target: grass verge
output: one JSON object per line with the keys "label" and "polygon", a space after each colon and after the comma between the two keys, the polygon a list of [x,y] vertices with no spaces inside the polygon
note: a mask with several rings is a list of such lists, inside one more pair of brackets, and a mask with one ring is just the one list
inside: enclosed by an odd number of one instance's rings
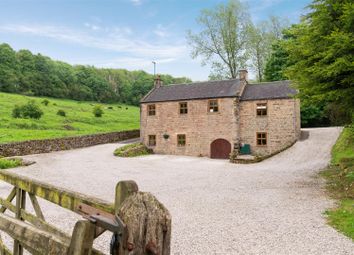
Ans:
{"label": "grass verge", "polygon": [[339,200],[338,207],[326,211],[326,216],[327,214],[329,224],[350,238],[354,241],[354,125],[352,125],[345,127],[332,150],[332,161],[330,166],[321,173],[327,180],[327,188],[331,196],[332,197]]}
{"label": "grass verge", "polygon": [[114,155],[120,157],[135,157],[144,155],[148,155],[153,153],[151,149],[147,148],[144,144],[140,143],[132,143],[134,144],[129,144],[122,147],[118,148],[114,151]]}
{"label": "grass verge", "polygon": [[5,169],[17,167],[22,165],[22,161],[19,159],[8,159],[0,158],[0,169]]}

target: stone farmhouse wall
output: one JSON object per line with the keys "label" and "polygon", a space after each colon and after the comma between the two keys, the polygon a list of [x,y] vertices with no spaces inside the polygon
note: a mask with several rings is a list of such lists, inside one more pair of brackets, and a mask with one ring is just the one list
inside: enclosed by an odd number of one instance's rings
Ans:
{"label": "stone farmhouse wall", "polygon": [[[287,147],[295,142],[300,136],[300,103],[298,99],[273,99],[271,100],[263,100],[241,101],[240,106],[240,142],[243,143],[250,144],[252,154],[262,156],[268,155]],[[256,132],[267,132],[267,146],[258,146],[256,142]],[[257,116],[256,111],[257,103],[267,103],[267,116]]]}
{"label": "stone farmhouse wall", "polygon": [[[212,113],[208,112],[208,99],[199,100],[177,101],[169,102],[153,103],[156,107],[156,116],[148,116],[147,111],[147,107],[150,103],[145,103],[141,104],[141,139],[144,144],[148,146],[148,135],[156,135],[156,146],[151,147],[155,153],[162,154],[190,155],[193,156],[206,156],[210,157],[210,145],[212,141],[220,138],[228,140],[233,145],[237,140],[236,132],[237,128],[234,110],[235,98],[218,98],[219,112]],[[186,134],[186,146],[182,147],[177,146],[177,134]],[[188,114],[179,114],[179,102],[188,102]],[[168,134],[169,138],[165,139],[163,134]]]}
{"label": "stone farmhouse wall", "polygon": [[66,150],[85,147],[101,144],[112,143],[133,138],[137,138],[140,134],[140,130],[132,130],[128,131],[114,132],[109,133],[97,134],[80,136],[61,138],[56,139],[36,140],[27,141],[4,144],[0,144],[0,156],[7,157],[42,153],[46,153],[54,151]]}

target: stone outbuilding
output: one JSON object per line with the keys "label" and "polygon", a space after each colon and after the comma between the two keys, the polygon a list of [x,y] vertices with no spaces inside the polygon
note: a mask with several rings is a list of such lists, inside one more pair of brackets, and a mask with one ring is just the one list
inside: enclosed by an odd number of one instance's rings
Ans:
{"label": "stone outbuilding", "polygon": [[293,97],[298,92],[290,86],[290,81],[283,81],[252,84],[247,83],[247,70],[241,70],[239,79],[199,82],[188,84],[181,84],[164,86],[158,76],[155,82],[155,86],[141,101],[140,135],[142,142],[156,153],[197,156],[207,156],[213,158],[229,158],[231,152],[235,151],[260,156],[265,156],[281,150],[295,142],[300,137],[300,105],[299,100]]}

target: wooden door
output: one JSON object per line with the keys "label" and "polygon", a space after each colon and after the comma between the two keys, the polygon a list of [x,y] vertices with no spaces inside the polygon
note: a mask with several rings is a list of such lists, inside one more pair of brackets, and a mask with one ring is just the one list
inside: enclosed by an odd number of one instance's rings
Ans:
{"label": "wooden door", "polygon": [[231,151],[231,143],[224,139],[217,139],[213,141],[210,146],[211,154],[210,152],[211,158],[220,159],[228,159],[230,155]]}

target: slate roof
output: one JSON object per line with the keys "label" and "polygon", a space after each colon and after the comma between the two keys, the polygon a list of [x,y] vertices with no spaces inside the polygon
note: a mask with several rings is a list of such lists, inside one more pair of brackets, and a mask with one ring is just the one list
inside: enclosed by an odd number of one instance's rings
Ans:
{"label": "slate roof", "polygon": [[[141,100],[141,103],[146,103],[170,101],[176,101],[196,99],[224,98],[229,97],[236,97],[241,88],[241,84],[239,79],[231,79],[233,80],[210,81],[186,84],[164,85],[158,88],[154,89]],[[242,96],[240,100],[276,99],[287,98],[297,93],[297,91],[290,87],[290,81],[278,81],[276,82],[269,82],[257,84],[247,84]]]}
{"label": "slate roof", "polygon": [[297,90],[291,87],[290,86],[290,81],[277,81],[275,82],[268,82],[256,84],[248,84],[245,89],[241,98],[242,101],[250,100],[271,99],[279,99],[288,98],[296,94],[297,94]]}
{"label": "slate roof", "polygon": [[140,101],[143,103],[151,102],[174,101],[197,99],[222,98],[229,97],[235,97],[237,93],[241,88],[239,79],[234,79],[230,80],[212,81],[201,82],[186,84],[168,85],[164,85],[156,89],[154,89],[146,96]]}

